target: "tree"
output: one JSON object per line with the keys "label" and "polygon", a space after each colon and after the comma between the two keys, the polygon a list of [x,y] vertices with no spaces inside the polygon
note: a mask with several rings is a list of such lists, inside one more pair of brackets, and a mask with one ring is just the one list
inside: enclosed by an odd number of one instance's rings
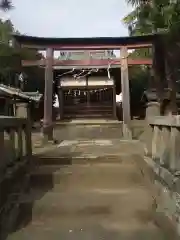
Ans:
{"label": "tree", "polygon": [[[42,58],[42,55],[35,50],[25,49],[27,48],[20,49],[16,49],[10,44],[12,39],[12,33],[17,32],[10,20],[4,21],[0,20],[0,82],[7,85],[16,86],[20,85],[18,78],[18,74],[21,72],[25,73],[26,81],[23,87],[23,90],[29,92],[34,92],[38,91],[43,94],[44,90],[44,78],[45,74],[43,68],[34,67],[22,68],[21,63],[21,59],[32,60],[37,60]],[[37,119],[42,118],[43,112],[43,103],[41,102],[38,109],[34,106],[32,106],[32,114],[33,118]]]}
{"label": "tree", "polygon": [[179,17],[180,9],[180,2],[175,0],[174,1],[164,0],[127,0],[127,3],[132,5],[135,9],[133,11],[123,18],[123,22],[128,26],[130,34],[135,35],[143,35],[149,33],[158,32],[165,32],[170,34],[168,35],[170,35],[174,34],[174,30],[178,31],[179,27],[180,15]]}
{"label": "tree", "polygon": [[14,54],[14,49],[11,47],[10,46],[11,35],[14,30],[13,24],[9,21],[10,20],[4,21],[0,20],[0,72],[1,80],[7,78],[9,75],[10,68],[11,70],[13,66],[13,62],[12,57]]}
{"label": "tree", "polygon": [[[178,72],[180,57],[179,59],[180,51],[179,45],[180,37],[179,31],[180,29],[180,1],[159,0],[151,0],[147,1],[141,0],[128,0],[127,2],[133,6],[134,6],[134,10],[126,16],[123,20],[129,30],[129,35],[143,35],[149,33],[163,33],[163,40],[162,45],[163,43],[165,51],[166,67],[166,78],[170,92],[170,100],[172,108],[172,112],[175,113],[177,112],[176,103],[176,83]],[[156,83],[158,80],[156,78]]]}
{"label": "tree", "polygon": [[10,20],[4,21],[0,20],[0,79],[5,83],[10,83],[9,79],[12,74],[18,73],[24,70],[21,67],[21,59],[30,60],[37,60],[42,58],[42,55],[35,50],[25,49],[27,48],[21,49],[16,49],[11,46],[12,34],[17,32],[12,23]]}
{"label": "tree", "polygon": [[11,9],[12,7],[13,9],[12,1],[10,0],[0,0],[0,9],[4,11],[7,11]]}

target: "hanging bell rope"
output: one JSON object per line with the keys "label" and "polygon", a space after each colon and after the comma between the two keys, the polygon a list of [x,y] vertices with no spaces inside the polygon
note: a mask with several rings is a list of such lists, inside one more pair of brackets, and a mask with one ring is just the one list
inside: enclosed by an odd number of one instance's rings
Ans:
{"label": "hanging bell rope", "polygon": [[80,77],[84,77],[89,75],[93,72],[98,72],[100,70],[96,68],[97,69],[92,69],[87,72],[87,73]]}
{"label": "hanging bell rope", "polygon": [[108,79],[111,79],[110,69],[111,67],[111,63],[109,63],[108,66],[107,71],[108,75]]}
{"label": "hanging bell rope", "polygon": [[74,74],[73,77],[77,79],[78,77],[79,79],[81,75],[87,71],[90,71],[88,70],[83,69],[79,74]]}
{"label": "hanging bell rope", "polygon": [[60,77],[61,77],[70,73],[72,73],[76,70],[75,69],[74,67],[73,69],[60,75],[57,76]]}

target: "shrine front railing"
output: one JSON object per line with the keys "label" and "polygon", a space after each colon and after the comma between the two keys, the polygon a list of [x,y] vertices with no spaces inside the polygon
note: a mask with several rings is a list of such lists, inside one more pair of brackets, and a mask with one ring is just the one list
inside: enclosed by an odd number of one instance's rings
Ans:
{"label": "shrine front railing", "polygon": [[31,136],[31,130],[29,120],[25,118],[21,118],[4,116],[0,116],[0,239],[5,239],[5,236],[13,230],[17,220],[18,216],[19,209],[18,200],[25,191],[28,190],[29,184],[29,177],[28,173],[30,169],[32,157]]}
{"label": "shrine front railing", "polygon": [[155,219],[157,220],[158,224],[166,230],[167,230],[167,226],[172,226],[173,232],[178,234],[180,236],[180,194],[180,116],[160,116],[149,119],[149,125],[152,131],[149,135],[149,142],[151,142],[151,145],[145,155],[144,163],[140,164],[141,171],[146,179],[148,179],[149,185],[152,190],[153,199],[155,200]]}
{"label": "shrine front railing", "polygon": [[28,120],[24,118],[10,117],[4,116],[0,116],[0,155],[1,153],[0,162],[0,167],[1,171],[5,169],[6,167],[14,165],[17,162],[23,161],[25,159],[30,158],[32,154],[31,137],[31,131]]}
{"label": "shrine front railing", "polygon": [[158,163],[162,166],[166,167],[169,171],[174,172],[174,173],[180,171],[180,116],[164,116],[160,117],[156,117],[150,120],[149,123],[152,129],[152,145],[151,152],[152,160],[153,160],[157,163]]}

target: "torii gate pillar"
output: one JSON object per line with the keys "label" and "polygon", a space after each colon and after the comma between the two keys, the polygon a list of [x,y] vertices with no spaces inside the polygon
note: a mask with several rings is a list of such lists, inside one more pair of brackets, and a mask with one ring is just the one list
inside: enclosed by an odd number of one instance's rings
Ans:
{"label": "torii gate pillar", "polygon": [[121,80],[122,98],[123,117],[123,134],[124,138],[128,139],[132,139],[132,134],[130,126],[131,119],[130,106],[130,96],[129,83],[128,64],[128,51],[126,46],[125,46],[120,49],[121,59]]}
{"label": "torii gate pillar", "polygon": [[52,141],[53,139],[53,130],[52,113],[52,109],[53,101],[52,103],[53,93],[53,64],[54,50],[51,48],[47,48],[46,51],[46,58],[45,77],[45,82],[44,101],[44,110],[43,129],[43,139],[45,142]]}

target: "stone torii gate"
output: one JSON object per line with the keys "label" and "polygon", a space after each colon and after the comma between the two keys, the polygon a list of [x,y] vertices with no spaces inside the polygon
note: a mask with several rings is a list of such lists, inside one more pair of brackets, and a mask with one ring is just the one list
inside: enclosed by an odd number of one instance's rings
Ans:
{"label": "stone torii gate", "polygon": [[[99,49],[108,50],[106,49],[115,50],[120,50],[121,55],[119,63],[121,71],[121,83],[123,99],[123,134],[125,138],[131,138],[132,136],[130,128],[131,117],[130,110],[130,95],[129,86],[128,65],[130,61],[128,58],[128,49],[134,49],[151,47],[155,43],[156,35],[151,35],[128,37],[119,37],[113,38],[109,37],[97,38],[49,38],[35,37],[23,35],[13,35],[15,42],[16,46],[20,47],[24,47],[31,48],[39,50],[46,50],[45,69],[45,81],[44,104],[44,112],[43,131],[44,139],[48,141],[53,139],[53,133],[52,110],[52,100],[53,90],[52,86],[53,80],[53,68],[55,64],[54,59],[54,51],[57,50],[65,51],[70,50],[101,50]],[[62,64],[61,62],[57,63],[58,65]]]}

